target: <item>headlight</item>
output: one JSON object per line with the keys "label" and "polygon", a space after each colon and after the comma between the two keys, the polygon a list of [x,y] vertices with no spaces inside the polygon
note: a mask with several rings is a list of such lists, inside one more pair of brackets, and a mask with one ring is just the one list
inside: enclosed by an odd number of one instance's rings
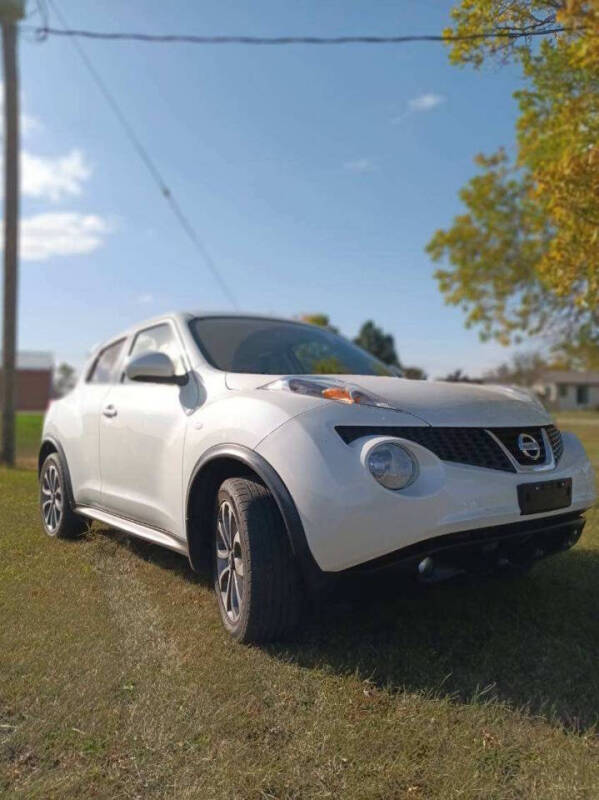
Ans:
{"label": "headlight", "polygon": [[389,442],[385,442],[372,448],[367,457],[367,465],[370,472],[377,482],[386,488],[392,490],[400,490],[410,485],[417,478],[418,470],[416,461],[409,451],[400,445]]}
{"label": "headlight", "polygon": [[392,407],[384,400],[366,391],[357,385],[331,378],[320,378],[319,377],[284,377],[271,382],[260,388],[270,390],[282,390],[336,401],[347,404],[357,404],[391,409]]}

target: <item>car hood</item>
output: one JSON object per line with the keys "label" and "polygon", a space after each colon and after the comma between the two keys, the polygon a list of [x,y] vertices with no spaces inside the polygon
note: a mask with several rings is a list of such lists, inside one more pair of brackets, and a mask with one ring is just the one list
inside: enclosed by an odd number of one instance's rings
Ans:
{"label": "car hood", "polygon": [[[401,378],[353,375],[333,375],[328,377],[357,385],[385,401],[396,410],[406,412],[433,426],[493,427],[545,425],[551,423],[551,416],[533,400],[526,390],[515,387],[410,380]],[[228,373],[225,381],[229,389],[246,391],[259,388],[283,376]]]}

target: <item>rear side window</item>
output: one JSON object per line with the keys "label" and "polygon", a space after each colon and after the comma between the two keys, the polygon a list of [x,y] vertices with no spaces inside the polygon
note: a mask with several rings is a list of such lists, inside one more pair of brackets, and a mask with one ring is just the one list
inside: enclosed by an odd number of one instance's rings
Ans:
{"label": "rear side window", "polygon": [[121,339],[107,347],[99,354],[87,378],[87,383],[111,383],[116,381],[115,368],[124,346],[125,339]]}

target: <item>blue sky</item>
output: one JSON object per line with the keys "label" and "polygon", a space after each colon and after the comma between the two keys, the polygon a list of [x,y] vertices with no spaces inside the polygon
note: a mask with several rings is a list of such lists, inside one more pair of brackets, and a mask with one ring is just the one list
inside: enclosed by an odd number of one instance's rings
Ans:
{"label": "blue sky", "polygon": [[[473,155],[513,143],[516,108],[511,96],[519,77],[510,68],[460,69],[449,65],[445,48],[434,43],[379,47],[206,47],[86,42],[82,45],[125,111],[196,227],[243,310],[286,315],[322,310],[350,337],[368,317],[394,334],[402,362],[422,366],[434,377],[460,366],[475,374],[506,359],[510,352],[495,344],[480,345],[476,331],[465,331],[461,311],[445,306],[432,276],[435,268],[423,250],[432,233],[460,211],[457,191],[474,172]],[[23,36],[20,45],[24,124],[19,348],[52,350],[57,358],[80,364],[90,346],[133,322],[172,308],[228,309],[225,297],[180,229],[68,40],[27,41]],[[426,33],[439,31],[447,24],[451,3],[441,0],[365,1],[351,0],[217,0],[199,2],[56,0],[71,26],[91,29],[271,35],[287,34]]]}

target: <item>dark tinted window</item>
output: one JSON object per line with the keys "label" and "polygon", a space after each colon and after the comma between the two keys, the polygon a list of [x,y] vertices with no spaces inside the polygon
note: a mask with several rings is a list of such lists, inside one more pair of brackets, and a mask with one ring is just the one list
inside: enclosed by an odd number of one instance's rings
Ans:
{"label": "dark tinted window", "polygon": [[102,351],[97,358],[88,376],[87,381],[91,383],[110,383],[115,381],[114,369],[123,348],[125,340],[123,339],[109,346]]}
{"label": "dark tinted window", "polygon": [[588,404],[589,400],[589,387],[586,385],[578,385],[577,388],[577,405],[584,405]]}
{"label": "dark tinted window", "polygon": [[392,374],[386,366],[358,347],[325,329],[307,324],[250,318],[217,317],[211,318],[195,318],[190,324],[192,334],[210,364],[221,370],[241,373],[278,374],[337,374],[388,375]]}

